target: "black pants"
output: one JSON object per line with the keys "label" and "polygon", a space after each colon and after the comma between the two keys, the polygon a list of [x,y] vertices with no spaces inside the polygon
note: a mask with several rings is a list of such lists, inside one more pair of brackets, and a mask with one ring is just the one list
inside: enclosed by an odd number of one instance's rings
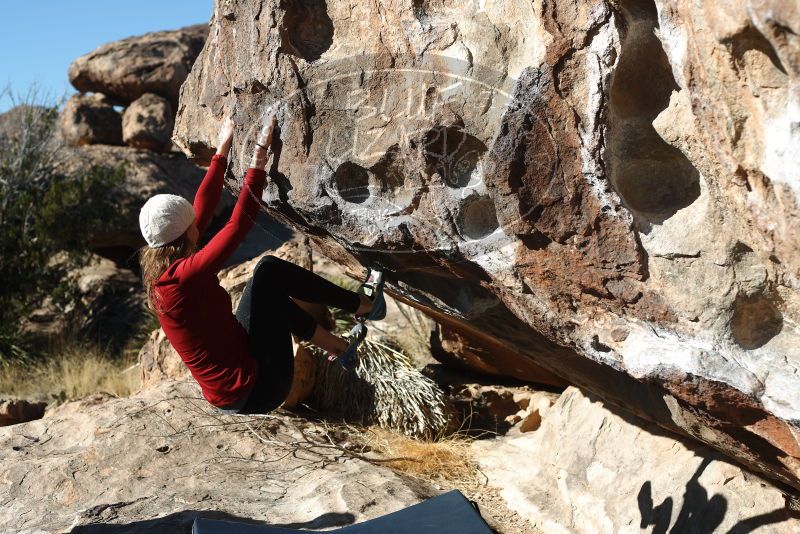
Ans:
{"label": "black pants", "polygon": [[300,308],[290,297],[294,297],[304,301],[332,306],[355,314],[360,304],[358,294],[340,287],[306,269],[273,256],[266,256],[259,261],[245,289],[236,312],[237,319],[248,332],[250,353],[258,361],[259,377],[245,404],[237,413],[244,414],[266,413],[278,407],[286,398],[292,385],[294,364],[291,334],[297,335],[300,339],[309,340],[313,335],[317,325],[313,318]]}

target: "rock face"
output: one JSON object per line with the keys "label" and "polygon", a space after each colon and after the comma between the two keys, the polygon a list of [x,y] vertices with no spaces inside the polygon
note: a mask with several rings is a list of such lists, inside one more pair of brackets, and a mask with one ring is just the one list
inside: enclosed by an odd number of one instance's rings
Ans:
{"label": "rock face", "polygon": [[121,116],[114,108],[112,102],[104,95],[100,93],[90,95],[79,94],[70,98],[66,104],[60,116],[61,135],[68,144],[77,145],[97,144],[122,145],[122,135]]}
{"label": "rock face", "polygon": [[130,103],[147,93],[159,94],[177,105],[179,91],[204,43],[207,32],[207,25],[197,25],[178,30],[150,33],[107,44],[90,53],[76,59],[69,67],[69,80],[79,91],[104,93],[124,103]]}
{"label": "rock face", "polygon": [[174,116],[171,104],[166,99],[151,93],[146,93],[131,104],[124,112],[122,122],[122,135],[124,143],[130,146],[160,152],[168,151],[171,145],[171,136],[174,125]]}
{"label": "rock face", "polygon": [[292,528],[324,528],[359,522],[399,510],[436,493],[434,489],[420,482],[409,482],[389,470],[352,458],[337,462],[340,451],[313,446],[318,432],[308,423],[281,416],[257,419],[214,414],[193,386],[168,380],[127,399],[98,395],[64,405],[37,421],[0,429],[0,446],[6,461],[0,462],[0,492],[5,499],[0,511],[0,527],[5,532],[92,532],[117,530],[127,532],[189,532],[192,520],[198,516],[235,520],[239,519]]}
{"label": "rock face", "polygon": [[609,409],[596,399],[589,398],[571,386],[544,414],[539,427],[524,433],[512,430],[508,435],[492,440],[474,442],[473,449],[490,486],[496,486],[509,507],[546,533],[693,532],[750,532],[754,530],[776,533],[794,533],[800,529],[800,520],[785,509],[783,495],[760,479],[727,462],[717,451],[666,435],[656,426]]}
{"label": "rock face", "polygon": [[[541,368],[665,427],[697,438],[781,482],[800,488],[800,336],[798,332],[800,269],[798,222],[800,24],[794,2],[781,0],[693,4],[683,0],[622,0],[618,2],[454,2],[405,0],[355,5],[339,1],[218,0],[208,41],[183,87],[176,125],[176,141],[191,157],[209,158],[220,118],[231,113],[247,140],[266,106],[282,100],[280,147],[263,205],[273,214],[310,235],[325,253],[360,275],[360,264],[378,262],[386,266],[392,291],[476,345],[499,348],[492,366],[511,376],[534,381]],[[243,146],[231,158],[239,177],[252,147]]]}
{"label": "rock face", "polygon": [[[131,249],[137,249],[144,244],[138,225],[138,213],[144,203],[150,196],[160,193],[180,194],[191,201],[204,175],[204,170],[188,160],[181,154],[162,154],[125,147],[117,147],[105,145],[88,145],[64,150],[59,154],[62,169],[68,173],[84,171],[94,166],[117,168],[123,166],[125,178],[117,194],[117,203],[126,223],[121,229],[116,228],[103,235],[96,235],[91,244],[93,249],[102,255],[114,256],[114,249],[124,248],[129,256]],[[217,210],[221,210],[231,204],[231,198],[224,196]]]}
{"label": "rock face", "polygon": [[145,319],[145,301],[139,277],[129,270],[118,267],[113,261],[93,255],[87,265],[70,273],[66,276],[74,281],[80,296],[80,307],[61,311],[50,301],[45,301],[42,306],[31,313],[23,324],[23,329],[29,333],[58,337],[66,335],[69,331],[73,330],[112,349],[119,349],[134,335],[131,326],[139,323]]}

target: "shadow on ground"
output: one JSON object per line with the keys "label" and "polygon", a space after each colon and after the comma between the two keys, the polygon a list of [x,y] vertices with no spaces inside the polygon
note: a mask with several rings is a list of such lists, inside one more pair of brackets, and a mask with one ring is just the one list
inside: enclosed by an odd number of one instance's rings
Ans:
{"label": "shadow on ground", "polygon": [[[669,528],[672,521],[673,509],[673,498],[668,496],[660,505],[654,506],[650,481],[645,482],[638,493],[637,500],[641,517],[640,528],[645,529],[652,526],[652,534],[676,534],[681,533],[704,534],[714,534],[722,523],[728,508],[727,500],[722,494],[709,495],[707,490],[700,484],[699,479],[703,472],[715,458],[711,456],[704,458],[686,485],[681,508],[671,529]],[[745,534],[765,525],[789,520],[791,516],[787,508],[779,508],[774,511],[742,520],[728,530],[727,534]]]}
{"label": "shadow on ground", "polygon": [[355,516],[350,513],[325,513],[310,521],[298,523],[271,524],[218,511],[205,511],[187,510],[152,519],[138,521],[122,524],[92,524],[75,527],[70,533],[75,534],[119,534],[123,533],[142,534],[160,534],[166,532],[191,534],[193,520],[199,517],[210,519],[232,521],[243,523],[291,529],[321,529],[342,526],[352,524],[355,520]]}

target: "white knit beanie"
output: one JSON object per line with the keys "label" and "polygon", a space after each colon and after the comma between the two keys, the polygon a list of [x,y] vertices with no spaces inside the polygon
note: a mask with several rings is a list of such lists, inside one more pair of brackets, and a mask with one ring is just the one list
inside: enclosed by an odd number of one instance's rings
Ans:
{"label": "white knit beanie", "polygon": [[150,198],[141,209],[139,217],[140,228],[143,236],[150,247],[157,248],[166,245],[179,238],[191,225],[195,218],[193,206],[183,197],[170,194],[159,194]]}

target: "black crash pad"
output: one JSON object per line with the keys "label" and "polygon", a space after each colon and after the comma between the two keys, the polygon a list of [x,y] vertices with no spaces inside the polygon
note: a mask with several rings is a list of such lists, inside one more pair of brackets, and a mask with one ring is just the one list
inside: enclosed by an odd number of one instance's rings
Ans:
{"label": "black crash pad", "polygon": [[[369,533],[386,534],[492,534],[492,530],[488,527],[472,504],[459,492],[459,491],[454,490],[399,511],[375,519],[329,531],[339,534],[365,534]],[[194,521],[192,534],[283,534],[315,532],[307,530],[292,529],[227,521],[198,518]]]}

